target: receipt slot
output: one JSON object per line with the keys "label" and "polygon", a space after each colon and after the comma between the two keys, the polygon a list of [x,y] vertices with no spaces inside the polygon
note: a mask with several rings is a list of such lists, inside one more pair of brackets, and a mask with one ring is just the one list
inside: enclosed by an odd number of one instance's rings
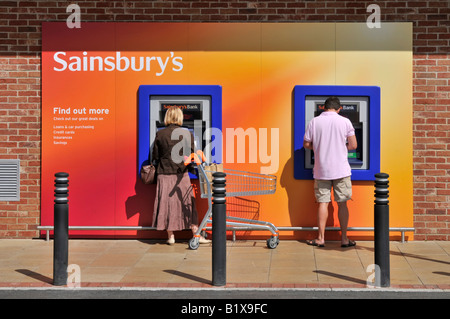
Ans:
{"label": "receipt slot", "polygon": [[[208,162],[221,162],[222,156],[222,143],[221,139],[215,139],[215,132],[221,132],[222,126],[222,90],[221,86],[213,85],[141,85],[139,88],[139,149],[138,172],[143,163],[151,159],[151,152],[157,131],[164,128],[164,119],[166,111],[172,106],[176,106],[183,110],[183,123],[182,127],[192,132],[194,137],[194,142],[196,149],[203,151],[206,157]],[[190,178],[194,178],[193,174]]]}
{"label": "receipt slot", "polygon": [[294,89],[294,166],[294,177],[297,179],[313,179],[312,171],[314,164],[314,152],[303,148],[303,140],[305,129],[310,121],[315,117],[320,115],[324,110],[324,103],[327,98],[331,96],[337,96],[340,100],[342,108],[338,114],[350,120],[354,128],[358,145],[357,149],[348,152],[348,160],[352,170],[352,180],[374,180],[374,174],[379,173],[380,165],[380,88],[373,86],[296,86]]}

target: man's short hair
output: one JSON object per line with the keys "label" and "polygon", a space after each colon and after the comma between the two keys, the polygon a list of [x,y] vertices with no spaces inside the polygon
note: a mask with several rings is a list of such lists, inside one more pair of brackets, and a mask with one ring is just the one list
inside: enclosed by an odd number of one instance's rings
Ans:
{"label": "man's short hair", "polygon": [[325,102],[324,107],[326,109],[332,109],[339,110],[341,106],[339,98],[335,96],[333,96],[328,98],[327,99]]}

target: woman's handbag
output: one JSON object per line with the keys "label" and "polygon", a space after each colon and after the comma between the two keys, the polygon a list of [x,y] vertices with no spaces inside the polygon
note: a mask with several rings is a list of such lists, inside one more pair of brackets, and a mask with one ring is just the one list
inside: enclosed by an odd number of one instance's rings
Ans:
{"label": "woman's handbag", "polygon": [[156,167],[152,164],[147,164],[149,165],[144,165],[141,167],[140,174],[141,180],[142,180],[144,184],[152,184],[156,182]]}

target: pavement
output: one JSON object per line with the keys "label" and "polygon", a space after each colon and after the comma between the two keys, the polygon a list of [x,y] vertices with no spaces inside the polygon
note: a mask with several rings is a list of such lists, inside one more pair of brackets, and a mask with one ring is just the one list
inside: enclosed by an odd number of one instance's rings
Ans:
{"label": "pavement", "polygon": [[[339,242],[327,242],[323,248],[306,245],[304,241],[286,240],[282,239],[276,249],[268,249],[264,240],[227,241],[226,285],[222,289],[233,289],[244,288],[256,290],[279,289],[371,290],[372,286],[374,255],[374,241],[358,241],[355,247],[341,248]],[[170,246],[163,241],[151,240],[128,240],[70,239],[69,244],[69,281],[65,289],[76,287],[105,288],[189,289],[197,289],[201,291],[218,289],[212,285],[212,244],[201,245],[197,250],[190,250],[186,241],[182,241]],[[424,290],[448,294],[450,290],[450,242],[434,241],[411,241],[403,243],[390,242],[390,290]],[[47,241],[40,239],[0,239],[0,286],[2,290],[25,288],[54,288],[53,283],[53,240]]]}

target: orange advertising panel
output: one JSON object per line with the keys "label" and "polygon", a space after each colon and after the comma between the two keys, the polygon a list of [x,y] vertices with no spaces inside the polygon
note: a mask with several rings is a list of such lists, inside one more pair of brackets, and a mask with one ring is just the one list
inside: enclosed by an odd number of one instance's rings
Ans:
{"label": "orange advertising panel", "polygon": [[[68,29],[65,23],[43,23],[42,79],[42,172],[41,225],[53,225],[54,173],[69,172],[69,224],[79,226],[151,226],[156,185],[145,185],[137,178],[139,133],[138,92],[140,85],[214,85],[222,87],[222,162],[226,168],[276,175],[278,188],[274,194],[237,199],[252,204],[251,218],[268,221],[279,227],[295,227],[316,226],[317,220],[312,181],[294,179],[294,123],[293,90],[296,85],[356,85],[379,86],[381,91],[380,152],[380,171],[390,174],[390,189],[391,227],[412,227],[412,62],[411,23],[383,24],[382,29],[368,29],[365,24],[308,23],[264,24],[173,23],[82,23],[81,29]],[[373,227],[373,181],[353,181],[353,200],[349,202],[351,227]],[[73,236],[105,237],[158,238],[167,236],[155,231],[70,231]],[[310,238],[312,234],[299,231],[281,231],[281,238]],[[339,226],[336,205],[330,207],[329,226]],[[249,231],[237,234],[247,238],[266,237],[265,231]],[[206,213],[207,201],[196,194],[201,217]],[[237,212],[248,219],[249,212]],[[328,238],[338,238],[336,233],[331,233]],[[357,233],[371,237],[372,233]]]}

